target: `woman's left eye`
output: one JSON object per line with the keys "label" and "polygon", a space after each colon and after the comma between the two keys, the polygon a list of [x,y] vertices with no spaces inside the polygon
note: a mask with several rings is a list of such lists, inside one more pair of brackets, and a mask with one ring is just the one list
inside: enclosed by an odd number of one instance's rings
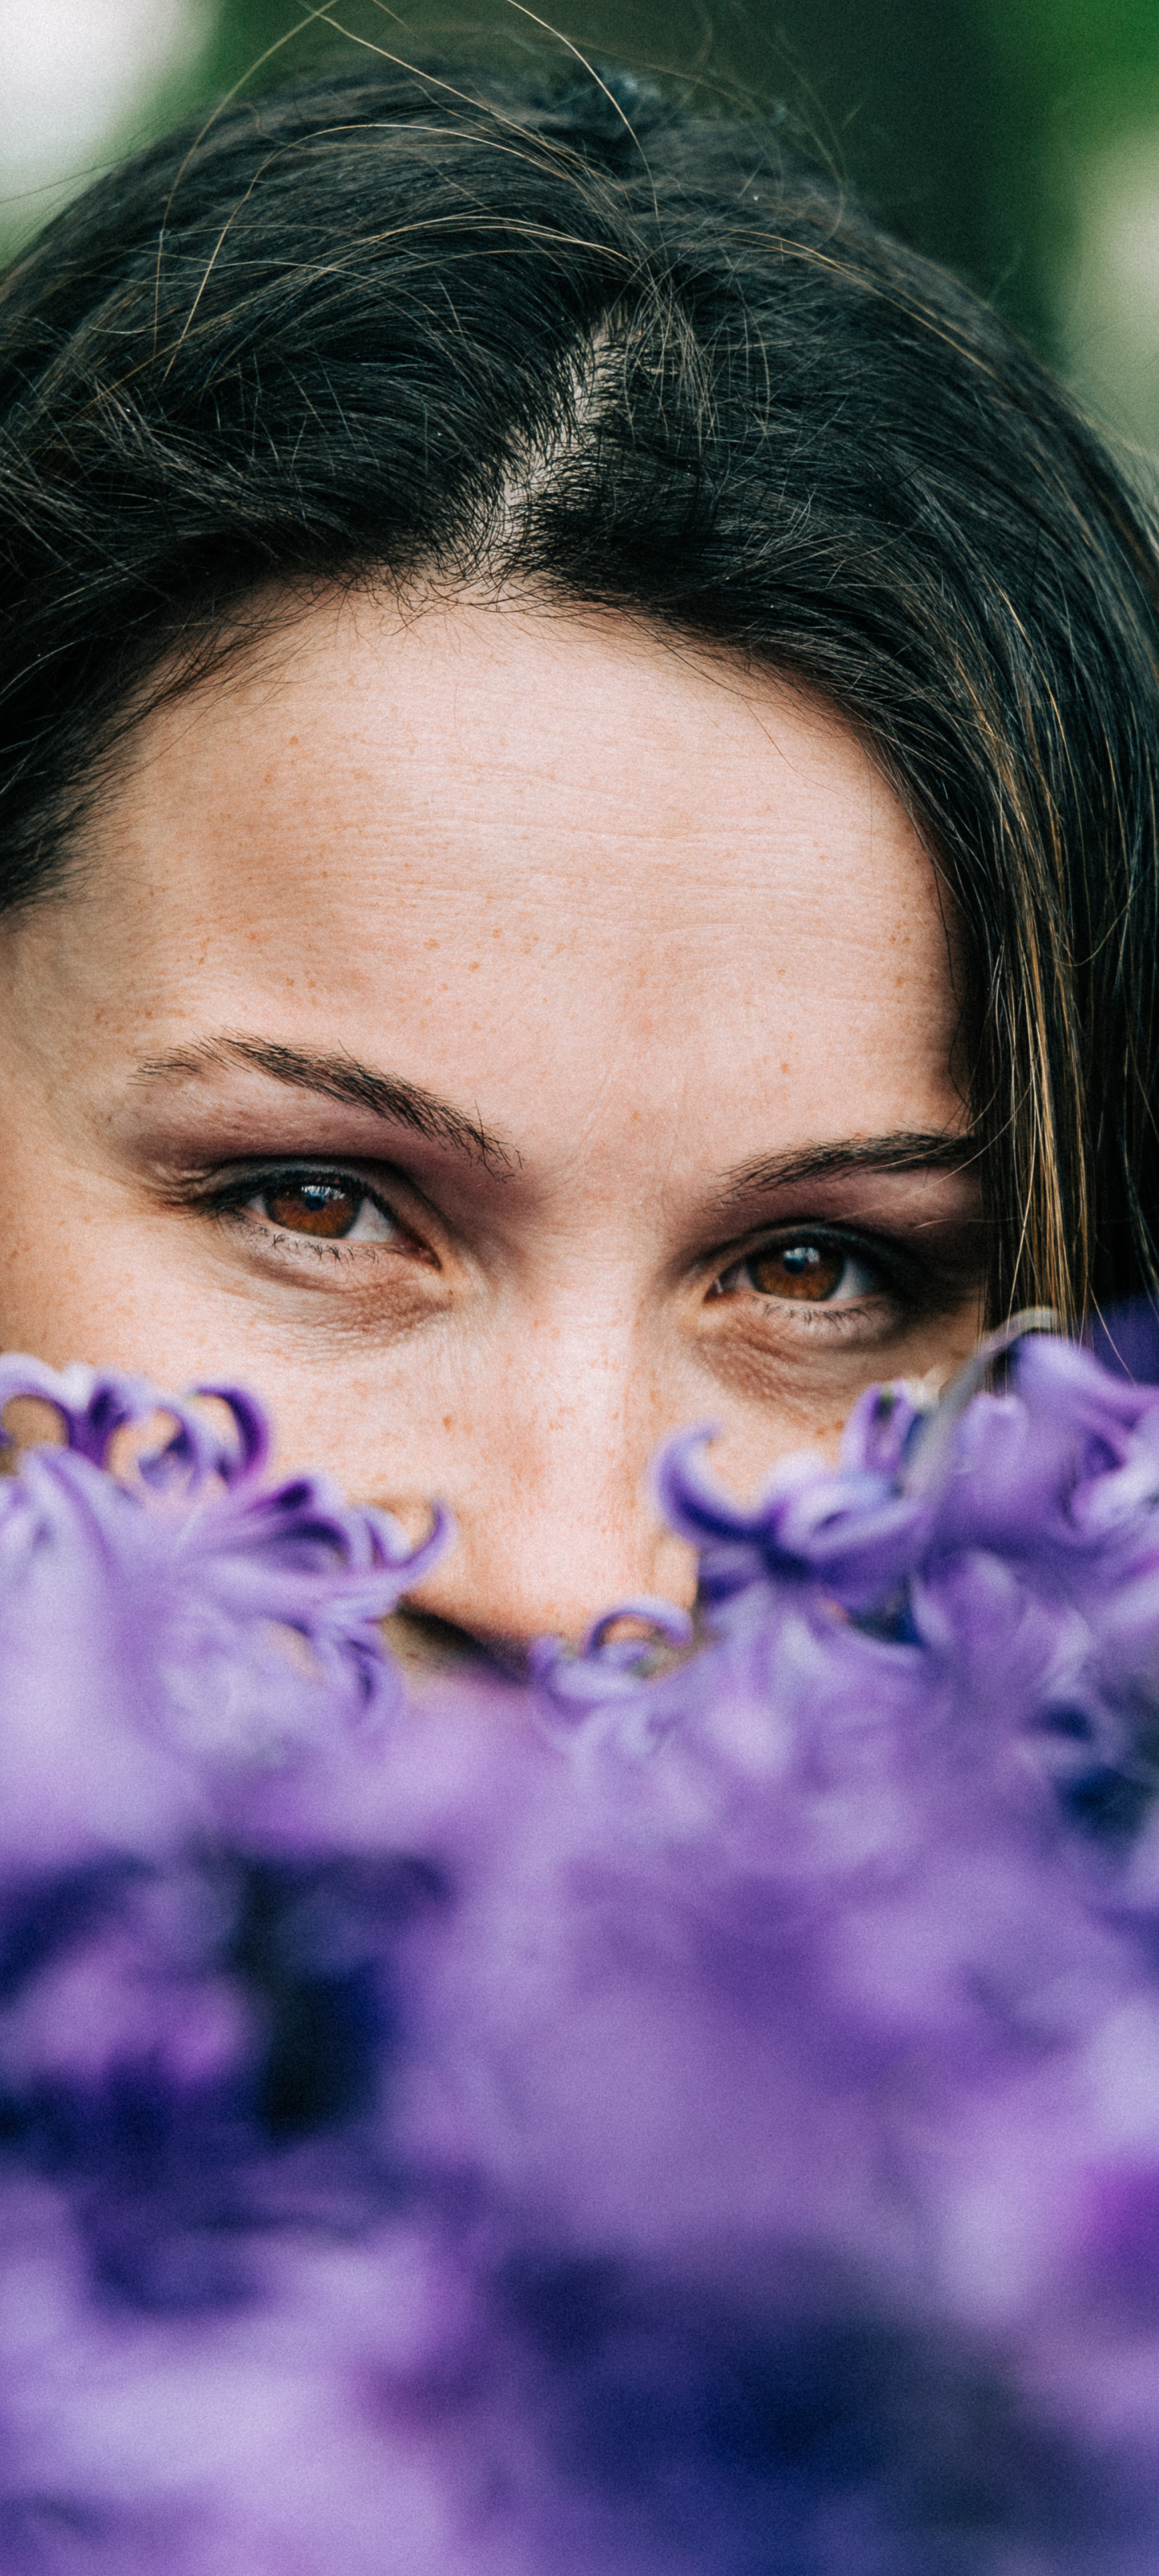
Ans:
{"label": "woman's left eye", "polygon": [[717,1294],[728,1294],[742,1288],[766,1297],[801,1305],[844,1304],[881,1294],[887,1284],[881,1269],[866,1255],[844,1244],[818,1237],[800,1236],[762,1247],[735,1264],[720,1278]]}
{"label": "woman's left eye", "polygon": [[341,1174],[292,1172],[271,1177],[242,1203],[243,1213],[259,1216],[281,1232],[320,1241],[385,1241],[397,1238],[401,1230],[384,1206],[356,1179]]}

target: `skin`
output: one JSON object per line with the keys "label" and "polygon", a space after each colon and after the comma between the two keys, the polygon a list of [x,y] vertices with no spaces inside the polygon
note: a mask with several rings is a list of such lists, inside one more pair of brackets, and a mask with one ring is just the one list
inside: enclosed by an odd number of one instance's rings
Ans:
{"label": "skin", "polygon": [[656,1521],[646,1471],[658,1441],[690,1421],[717,1424],[716,1473],[749,1491],[786,1449],[835,1446],[848,1407],[871,1380],[949,1373],[976,1339],[982,1228],[962,1098],[951,1068],[959,1016],[945,911],[934,870],[903,810],[843,721],[779,681],[612,615],[460,601],[403,617],[391,606],[326,598],[291,620],[275,644],[140,725],[67,888],[0,933],[6,1191],[0,1311],[6,1347],[145,1370],[162,1383],[248,1381],[276,1413],[280,1464],[326,1463],[350,1490],[421,1520],[420,1497],[448,1500],[460,1535],[413,1605],[511,1656],[538,1633],[578,1634],[597,1611],[631,1594],[691,1598],[693,1559]]}

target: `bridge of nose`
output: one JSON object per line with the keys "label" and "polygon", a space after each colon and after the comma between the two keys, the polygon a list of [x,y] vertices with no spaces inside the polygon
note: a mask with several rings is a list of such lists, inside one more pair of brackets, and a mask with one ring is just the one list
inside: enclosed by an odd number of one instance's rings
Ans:
{"label": "bridge of nose", "polygon": [[597,1616],[623,1599],[648,1593],[688,1608],[696,1595],[694,1552],[664,1526],[653,1498],[649,1468],[659,1443],[685,1416],[664,1403],[629,1335],[617,1353],[577,1349],[563,1337],[546,1343],[496,1406],[486,1443],[475,1438],[463,1486],[450,1496],[457,1523],[456,1543],[412,1597],[414,1605],[489,1645],[518,1651],[546,1633],[576,1641]]}

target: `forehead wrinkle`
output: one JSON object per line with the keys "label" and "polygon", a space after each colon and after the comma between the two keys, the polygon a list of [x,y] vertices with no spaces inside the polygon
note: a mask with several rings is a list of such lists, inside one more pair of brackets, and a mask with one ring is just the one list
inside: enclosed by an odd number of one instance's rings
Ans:
{"label": "forehead wrinkle", "polygon": [[721,1206],[732,1207],[742,1198],[761,1191],[832,1178],[859,1171],[888,1173],[964,1171],[981,1159],[982,1147],[972,1134],[953,1135],[942,1131],[894,1131],[877,1137],[835,1140],[735,1167],[724,1176],[718,1196]]}
{"label": "forehead wrinkle", "polygon": [[518,1152],[484,1126],[476,1105],[474,1117],[418,1085],[363,1064],[345,1053],[327,1054],[244,1035],[220,1035],[140,1061],[134,1078],[140,1082],[197,1077],[234,1066],[257,1071],[286,1086],[359,1107],[421,1136],[444,1143],[501,1177],[507,1177],[522,1164]]}

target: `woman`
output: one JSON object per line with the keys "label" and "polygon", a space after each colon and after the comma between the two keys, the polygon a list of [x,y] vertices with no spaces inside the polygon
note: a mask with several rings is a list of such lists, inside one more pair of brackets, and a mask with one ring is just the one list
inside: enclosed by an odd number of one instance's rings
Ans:
{"label": "woman", "polygon": [[690,1419],[718,1425],[717,1472],[744,1490],[785,1447],[832,1444],[858,1390],[876,1378],[945,1376],[971,1349],[981,1314],[1047,1301],[1072,1319],[1156,1279],[1156,579],[1152,538],[1105,455],[1034,361],[977,301],[787,157],[766,129],[690,125],[596,83],[557,99],[438,73],[331,80],[232,108],[97,185],[15,267],[3,307],[5,581],[4,1342],[44,1356],[143,1367],[163,1383],[244,1375],[273,1407],[285,1459],[324,1459],[357,1495],[449,1501],[460,1536],[413,1606],[507,1656],[629,1594],[688,1599],[693,1558],[656,1520],[645,1475],[658,1441]]}
{"label": "woman", "polygon": [[[129,2576],[976,2576],[1134,2576],[1155,2564],[1158,2145],[1154,1678],[1159,1404],[1060,1341],[1031,1344],[1015,1398],[921,1419],[893,1394],[862,1406],[841,1474],[789,1462],[750,1513],[711,1488],[751,1489],[786,1447],[832,1448],[857,1393],[875,1379],[943,1380],[1010,1306],[1049,1302],[1071,1320],[1155,1283],[1156,581],[1151,533],[1067,402],[985,310],[754,131],[680,125],[624,89],[553,100],[436,74],[330,82],[226,112],[93,190],[11,274],[1,320],[6,641],[1,1045],[6,1169],[0,1328],[10,1350],[258,1390],[283,1451],[409,1511],[446,1496],[459,1540],[411,1586],[411,1644],[488,1652],[405,1704],[372,1626],[411,1575],[394,1533],[304,1477],[265,1492],[251,1407],[222,1451],[196,1412],[130,1494],[102,1472],[142,1392],[8,1362],[5,1388],[54,1401],[72,1445],[5,1484],[0,1527],[0,2567]],[[704,1652],[687,1655],[696,1559],[650,1499],[648,1463],[666,1433],[708,1419],[720,1435],[707,1482],[686,1444],[662,1470],[672,1520],[703,1544]],[[581,1657],[540,1645],[532,1691],[493,1667],[642,1594],[672,1657],[605,1621]]]}

